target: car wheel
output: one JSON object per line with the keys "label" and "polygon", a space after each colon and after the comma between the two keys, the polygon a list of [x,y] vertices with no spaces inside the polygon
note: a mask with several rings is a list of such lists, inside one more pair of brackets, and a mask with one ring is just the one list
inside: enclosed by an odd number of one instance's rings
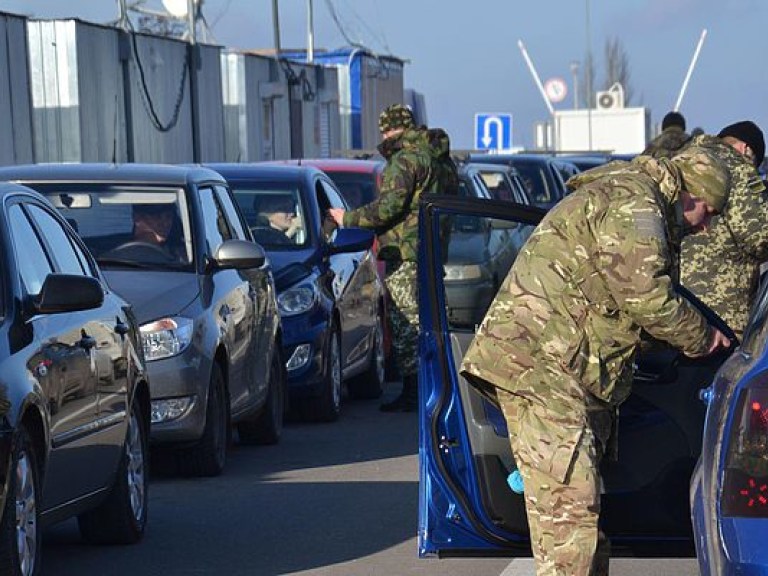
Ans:
{"label": "car wheel", "polygon": [[340,413],[342,380],[340,338],[338,331],[334,326],[329,337],[328,348],[324,357],[325,363],[325,375],[322,385],[321,396],[308,399],[305,405],[307,415],[309,420],[327,422],[337,421]]}
{"label": "car wheel", "polygon": [[348,384],[349,392],[351,397],[357,399],[374,399],[379,398],[382,394],[382,387],[385,382],[386,359],[384,345],[384,334],[383,319],[381,315],[377,315],[376,324],[374,330],[372,348],[370,354],[370,362],[366,371]]}
{"label": "car wheel", "polygon": [[115,483],[108,497],[100,506],[79,516],[78,521],[80,532],[86,541],[97,544],[129,544],[137,542],[143,537],[147,520],[149,473],[148,469],[149,457],[147,425],[139,407],[135,401],[132,407],[122,455],[115,479]]}
{"label": "car wheel", "polygon": [[276,342],[270,366],[268,395],[262,411],[254,418],[238,423],[238,433],[241,442],[248,444],[276,444],[279,440],[282,432],[285,407],[285,372],[279,347]]}
{"label": "car wheel", "polygon": [[230,427],[229,404],[223,373],[219,365],[215,362],[213,366],[206,408],[206,422],[202,438],[196,447],[178,452],[177,465],[181,473],[190,476],[217,476],[223,471],[226,460],[226,454],[230,437]]}
{"label": "car wheel", "polygon": [[5,508],[0,525],[0,574],[31,576],[39,572],[41,536],[40,532],[38,502],[40,481],[39,466],[33,443],[23,424],[19,424],[11,456],[11,473],[8,478],[9,484]]}

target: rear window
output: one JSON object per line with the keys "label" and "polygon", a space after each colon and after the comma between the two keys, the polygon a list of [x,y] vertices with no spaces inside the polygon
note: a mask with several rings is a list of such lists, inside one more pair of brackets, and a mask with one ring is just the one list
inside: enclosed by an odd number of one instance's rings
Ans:
{"label": "rear window", "polygon": [[377,198],[379,193],[378,189],[376,173],[361,173],[341,172],[325,171],[339,189],[350,209],[356,209],[371,202]]}

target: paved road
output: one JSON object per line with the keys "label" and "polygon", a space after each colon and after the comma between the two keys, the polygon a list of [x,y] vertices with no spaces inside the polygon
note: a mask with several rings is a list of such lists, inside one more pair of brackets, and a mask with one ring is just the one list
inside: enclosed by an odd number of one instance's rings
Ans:
{"label": "paved road", "polygon": [[[154,479],[151,486],[150,523],[143,543],[128,547],[91,547],[81,543],[74,520],[47,530],[44,540],[42,573],[46,576],[76,575],[145,576],[245,575],[252,576],[300,575],[305,576],[521,576],[534,574],[531,558],[451,559],[418,559],[416,549],[418,487],[416,414],[381,414],[376,401],[345,404],[341,421],[331,424],[289,424],[279,445],[270,447],[233,447],[225,474],[213,479],[183,479],[172,475]],[[621,559],[613,560],[611,575],[692,576],[698,573],[694,559]],[[386,394],[393,395],[397,386],[390,385]]]}

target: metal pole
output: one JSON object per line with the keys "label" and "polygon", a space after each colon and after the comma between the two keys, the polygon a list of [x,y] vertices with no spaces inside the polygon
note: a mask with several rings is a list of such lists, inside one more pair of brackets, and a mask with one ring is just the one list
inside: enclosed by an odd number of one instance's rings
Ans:
{"label": "metal pole", "polygon": [[542,83],[531,60],[523,43],[522,40],[518,40],[518,45],[533,77],[535,83],[551,115],[554,115],[554,110],[547,96]]}
{"label": "metal pole", "polygon": [[273,24],[274,36],[275,54],[278,58],[281,50],[280,38],[279,17],[278,0],[272,0],[272,6]]}
{"label": "metal pole", "polygon": [[579,108],[578,91],[578,79],[579,65],[578,61],[571,61],[570,68],[572,73],[573,83],[572,90],[573,88],[573,109],[576,110]]}
{"label": "metal pole", "polygon": [[680,106],[693,70],[695,66],[704,41],[707,34],[707,30],[703,29],[699,40],[690,64],[682,86],[673,110],[676,112],[679,111]]}
{"label": "metal pole", "polygon": [[196,13],[195,0],[187,0],[187,12],[189,39],[190,44],[194,45],[196,42]]}
{"label": "metal pole", "polygon": [[593,63],[592,59],[591,42],[590,2],[590,0],[586,0],[586,31],[587,53],[586,84],[586,102],[588,121],[588,150],[592,151],[592,93],[593,89],[592,84],[592,69]]}
{"label": "metal pole", "polygon": [[312,0],[308,0],[307,10],[308,34],[307,63],[313,63],[314,57],[314,44],[313,21],[313,4]]}
{"label": "metal pole", "polygon": [[127,11],[126,0],[118,0],[119,17],[118,22],[118,27],[122,29],[127,29],[127,22],[128,18]]}

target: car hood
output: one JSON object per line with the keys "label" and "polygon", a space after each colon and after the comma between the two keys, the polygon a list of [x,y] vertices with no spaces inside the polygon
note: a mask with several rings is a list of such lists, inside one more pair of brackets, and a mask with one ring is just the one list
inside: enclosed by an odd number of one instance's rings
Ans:
{"label": "car hood", "polygon": [[143,270],[139,271],[113,270],[102,270],[111,288],[132,305],[135,314],[140,324],[165,316],[177,315],[187,307],[198,295],[200,291],[200,287],[197,275],[191,272],[159,271]]}
{"label": "car hood", "polygon": [[307,249],[307,250],[275,251],[268,252],[269,259],[272,266],[275,280],[276,289],[279,291],[296,283],[306,277],[311,273],[311,269],[318,257],[318,250]]}
{"label": "car hood", "polygon": [[481,262],[487,258],[487,250],[486,239],[483,234],[475,233],[458,233],[454,232],[451,236],[451,242],[449,246],[447,264],[468,264]]}

